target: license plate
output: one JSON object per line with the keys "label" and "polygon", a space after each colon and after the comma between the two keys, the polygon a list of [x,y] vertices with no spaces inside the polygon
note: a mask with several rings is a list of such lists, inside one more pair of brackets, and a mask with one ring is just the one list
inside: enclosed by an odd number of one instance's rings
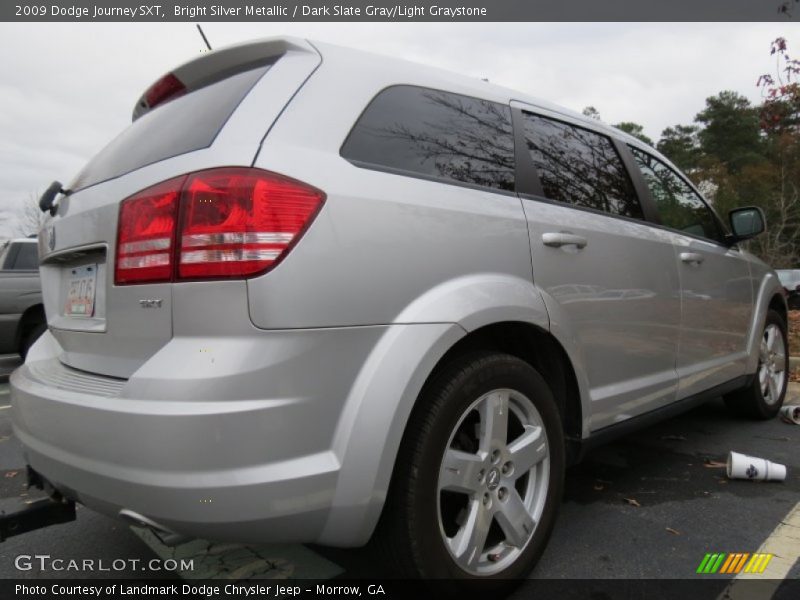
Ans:
{"label": "license plate", "polygon": [[91,317],[94,313],[95,294],[97,275],[97,264],[92,264],[70,269],[67,284],[67,296],[65,308],[65,314],[68,316],[76,316]]}

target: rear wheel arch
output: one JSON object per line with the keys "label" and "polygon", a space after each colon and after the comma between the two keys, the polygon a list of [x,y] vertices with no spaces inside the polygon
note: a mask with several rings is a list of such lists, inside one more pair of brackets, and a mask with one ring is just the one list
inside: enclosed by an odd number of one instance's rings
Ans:
{"label": "rear wheel arch", "polygon": [[[426,388],[435,380],[436,376],[454,362],[463,360],[465,356],[481,352],[491,352],[509,354],[526,362],[540,373],[553,393],[560,415],[568,448],[568,463],[577,460],[577,454],[572,456],[572,449],[576,450],[582,434],[583,410],[575,371],[566,351],[556,338],[549,332],[533,324],[522,322],[507,321],[487,325],[472,331],[455,343],[438,361],[428,376],[418,397],[423,397]],[[416,402],[411,412],[418,408]]]}
{"label": "rear wheel arch", "polygon": [[[562,425],[562,438],[566,443],[568,464],[577,458],[582,422],[587,413],[579,377],[565,347],[547,330],[530,322],[510,319],[491,323],[467,330],[455,324],[440,323],[423,326],[405,326],[384,337],[351,391],[352,410],[345,412],[351,417],[340,422],[334,441],[334,448],[342,465],[334,494],[333,508],[317,541],[322,544],[343,547],[361,546],[368,541],[386,507],[385,502],[397,469],[400,450],[414,416],[424,405],[420,401],[436,380],[451,365],[480,353],[506,354],[518,358],[539,372],[553,395]],[[352,505],[370,497],[368,505],[359,508]],[[367,397],[384,399],[380,402],[363,402]],[[387,384],[396,396],[386,397]],[[420,348],[428,349],[420,356]]]}
{"label": "rear wheel arch", "polygon": [[769,310],[774,310],[783,318],[784,322],[788,324],[788,309],[786,301],[782,294],[776,293],[772,296],[768,306]]}

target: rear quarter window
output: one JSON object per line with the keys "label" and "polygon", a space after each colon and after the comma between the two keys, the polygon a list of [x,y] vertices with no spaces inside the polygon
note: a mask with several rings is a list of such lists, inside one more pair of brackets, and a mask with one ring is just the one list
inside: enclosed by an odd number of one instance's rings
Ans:
{"label": "rear quarter window", "polygon": [[385,89],[374,98],[357,121],[341,149],[341,155],[358,166],[406,175],[505,191],[514,191],[514,150],[510,109],[506,105],[461,95],[421,87],[400,85]]}
{"label": "rear quarter window", "polygon": [[76,190],[120,176],[149,164],[210,146],[217,135],[239,104],[271,66],[267,65],[239,73],[191,92],[159,106],[136,120],[92,159],[69,187]]}

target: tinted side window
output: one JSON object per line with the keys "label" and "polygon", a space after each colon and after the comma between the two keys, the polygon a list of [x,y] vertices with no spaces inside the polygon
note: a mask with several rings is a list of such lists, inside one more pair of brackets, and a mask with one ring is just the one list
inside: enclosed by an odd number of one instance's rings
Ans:
{"label": "tinted side window", "polygon": [[38,252],[37,245],[33,243],[21,243],[14,263],[13,270],[38,270]]}
{"label": "tinted side window", "polygon": [[591,208],[626,217],[643,218],[643,214],[631,181],[617,152],[610,139],[606,136],[561,122],[531,114],[524,113],[524,131],[528,148],[540,178],[545,196],[550,199],[583,207]]}
{"label": "tinted side window", "polygon": [[514,154],[510,107],[496,103],[445,92],[410,86],[394,86],[383,91],[376,96],[361,116],[342,147],[341,154],[344,158],[369,166],[508,191],[514,191]]}
{"label": "tinted side window", "polygon": [[656,203],[663,225],[693,235],[717,241],[721,239],[721,233],[715,216],[699,195],[679,176],[670,168],[662,162],[637,148],[629,147]]}

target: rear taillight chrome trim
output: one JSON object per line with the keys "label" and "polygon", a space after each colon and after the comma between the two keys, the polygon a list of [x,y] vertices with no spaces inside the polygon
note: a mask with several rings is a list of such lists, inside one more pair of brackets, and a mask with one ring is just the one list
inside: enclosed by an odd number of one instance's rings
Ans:
{"label": "rear taillight chrome trim", "polygon": [[306,184],[279,174],[252,168],[227,167],[191,173],[150,187],[123,201],[120,206],[115,274],[115,285],[179,281],[249,278],[263,274],[276,266],[289,252],[312,223],[327,198],[323,192]]}
{"label": "rear taillight chrome trim", "polygon": [[192,247],[231,244],[289,244],[296,234],[290,233],[264,232],[229,232],[231,233],[213,234],[204,234],[182,235],[181,242],[183,247]]}
{"label": "rear taillight chrome trim", "polygon": [[216,250],[205,250],[185,251],[181,253],[181,264],[193,264],[202,263],[248,261],[275,261],[280,255],[282,251],[276,250],[252,249],[240,249],[222,250],[218,249]]}
{"label": "rear taillight chrome trim", "polygon": [[156,238],[153,239],[135,242],[129,242],[120,245],[120,252],[124,254],[131,254],[143,252],[147,252],[157,250],[168,250],[171,246],[172,238]]}
{"label": "rear taillight chrome trim", "polygon": [[155,254],[135,256],[124,256],[118,260],[119,267],[122,269],[129,269],[146,268],[158,266],[170,265],[170,255],[166,253],[161,253],[159,254]]}

